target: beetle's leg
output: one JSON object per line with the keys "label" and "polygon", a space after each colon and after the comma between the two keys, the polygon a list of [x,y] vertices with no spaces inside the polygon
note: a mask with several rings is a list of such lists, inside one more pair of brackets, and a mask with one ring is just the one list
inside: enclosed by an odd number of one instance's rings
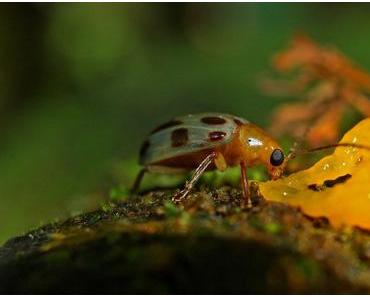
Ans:
{"label": "beetle's leg", "polygon": [[249,191],[247,173],[247,166],[245,161],[243,161],[240,163],[241,175],[241,183],[243,192],[244,200],[245,200],[244,202],[247,207],[250,207],[251,205],[251,201],[249,195]]}
{"label": "beetle's leg", "polygon": [[176,203],[177,203],[184,199],[189,193],[193,187],[194,185],[212,162],[214,161],[217,154],[213,152],[205,158],[195,170],[190,180],[186,182],[183,190],[179,191],[173,196],[172,201]]}
{"label": "beetle's leg", "polygon": [[218,170],[222,172],[226,170],[227,168],[227,164],[225,159],[222,153],[217,153],[214,160],[215,165]]}
{"label": "beetle's leg", "polygon": [[140,187],[140,185],[146,172],[148,172],[148,169],[145,167],[141,169],[137,176],[133,185],[131,189],[131,193],[137,193]]}

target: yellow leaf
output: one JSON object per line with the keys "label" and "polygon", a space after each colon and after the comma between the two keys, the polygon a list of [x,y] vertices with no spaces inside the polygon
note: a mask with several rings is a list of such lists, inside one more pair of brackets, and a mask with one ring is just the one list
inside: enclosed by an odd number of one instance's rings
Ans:
{"label": "yellow leaf", "polygon": [[[287,203],[294,206],[298,206],[307,214],[315,217],[323,216],[327,217],[334,226],[349,225],[354,225],[370,229],[370,150],[361,148],[351,147],[337,147],[332,155],[323,158],[310,168],[293,174],[287,177],[274,181],[267,181],[259,185],[260,190],[265,199]],[[347,133],[344,136],[340,143],[353,143],[359,145],[370,146],[370,117],[359,123]]]}

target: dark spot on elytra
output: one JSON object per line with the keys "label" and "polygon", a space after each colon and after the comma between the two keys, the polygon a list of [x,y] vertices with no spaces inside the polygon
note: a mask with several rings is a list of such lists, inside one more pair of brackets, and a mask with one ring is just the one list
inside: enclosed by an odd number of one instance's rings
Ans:
{"label": "dark spot on elytra", "polygon": [[226,135],[226,133],[222,131],[214,131],[209,133],[209,140],[212,141],[219,141],[223,139]]}
{"label": "dark spot on elytra", "polygon": [[184,128],[180,128],[175,130],[173,130],[171,135],[172,147],[178,147],[187,144],[188,140],[188,129]]}
{"label": "dark spot on elytra", "polygon": [[202,122],[206,124],[213,125],[218,125],[225,124],[226,122],[226,120],[220,117],[212,116],[208,117],[205,117],[201,119]]}
{"label": "dark spot on elytra", "polygon": [[150,146],[150,142],[149,141],[145,141],[142,145],[140,149],[140,159],[142,159],[145,155],[147,151]]}
{"label": "dark spot on elytra", "polygon": [[349,174],[345,174],[347,175],[340,176],[337,178],[333,180],[325,180],[323,184],[321,185],[315,184],[311,184],[307,186],[308,188],[309,189],[313,191],[322,191],[326,189],[327,188],[331,188],[335,186],[336,184],[340,184],[345,182],[353,175]]}
{"label": "dark spot on elytra", "polygon": [[176,126],[183,124],[181,121],[177,120],[172,120],[159,126],[153,130],[152,129],[151,134],[153,134],[168,128]]}
{"label": "dark spot on elytra", "polygon": [[243,122],[238,119],[235,118],[234,120],[235,124],[239,126],[243,125]]}

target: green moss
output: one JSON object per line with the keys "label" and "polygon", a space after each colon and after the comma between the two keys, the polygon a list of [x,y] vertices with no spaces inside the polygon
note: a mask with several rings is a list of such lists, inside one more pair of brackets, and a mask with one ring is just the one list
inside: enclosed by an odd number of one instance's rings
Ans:
{"label": "green moss", "polygon": [[104,212],[112,212],[114,208],[116,205],[112,202],[105,202],[101,207],[101,208],[103,211]]}
{"label": "green moss", "polygon": [[305,258],[300,258],[296,263],[297,267],[302,274],[303,274],[306,279],[312,282],[315,282],[322,279],[324,274],[319,264],[315,261],[311,259]]}
{"label": "green moss", "polygon": [[114,201],[123,201],[129,198],[130,192],[131,191],[127,188],[123,186],[119,186],[119,187],[112,188],[109,193],[110,198]]}
{"label": "green moss", "polygon": [[264,225],[264,229],[267,230],[265,231],[271,234],[279,234],[281,232],[282,228],[282,227],[279,223],[271,222],[272,223],[268,223]]}
{"label": "green moss", "polygon": [[235,207],[234,210],[234,212],[238,214],[238,213],[242,213],[240,212],[242,211],[240,207]]}
{"label": "green moss", "polygon": [[101,220],[101,215],[97,213],[95,214],[88,219],[88,223],[91,224],[91,225],[96,223]]}
{"label": "green moss", "polygon": [[264,225],[262,221],[261,221],[259,217],[255,216],[251,216],[253,217],[250,217],[248,223],[249,221],[250,226],[251,226],[259,230],[263,230],[264,229]]}
{"label": "green moss", "polygon": [[168,201],[166,202],[165,202],[163,207],[165,215],[168,218],[178,217],[182,212],[183,211],[179,208],[173,203],[169,201]]}
{"label": "green moss", "polygon": [[[209,172],[203,175],[200,183],[214,188],[218,188],[224,185],[228,185],[236,187],[239,187],[240,181],[240,167],[234,167],[232,168],[228,168],[225,172],[215,171]],[[266,170],[263,166],[256,166],[249,169],[248,172],[248,178],[252,180],[262,181],[268,178]]]}

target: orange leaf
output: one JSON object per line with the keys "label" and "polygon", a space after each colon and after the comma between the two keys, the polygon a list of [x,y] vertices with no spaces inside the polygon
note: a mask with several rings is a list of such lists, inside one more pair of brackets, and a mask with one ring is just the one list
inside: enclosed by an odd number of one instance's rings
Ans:
{"label": "orange leaf", "polygon": [[[349,225],[356,225],[370,230],[370,150],[356,147],[337,147],[333,154],[322,159],[310,168],[293,174],[287,177],[274,181],[267,181],[259,185],[260,190],[265,199],[287,203],[294,206],[299,206],[306,214],[317,217],[326,216],[334,226]],[[344,136],[340,143],[349,143],[365,145],[370,147],[370,117],[359,123]]]}

